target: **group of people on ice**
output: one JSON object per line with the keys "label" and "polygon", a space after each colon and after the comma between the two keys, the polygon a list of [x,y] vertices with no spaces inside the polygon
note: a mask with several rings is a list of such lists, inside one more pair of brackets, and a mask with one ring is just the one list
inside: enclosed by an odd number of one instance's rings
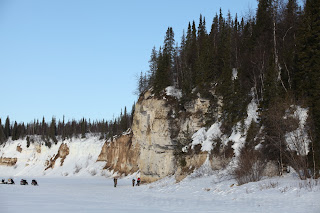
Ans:
{"label": "group of people on ice", "polygon": [[15,184],[14,180],[11,178],[9,178],[8,181],[5,181],[5,179],[2,179],[1,184]]}
{"label": "group of people on ice", "polygon": [[[5,181],[5,179],[2,179],[1,184],[15,184],[14,180],[11,178],[9,178],[8,181]],[[20,184],[21,185],[28,185],[28,184],[27,180],[23,179],[21,179]],[[34,178],[31,183],[31,185],[37,186],[38,184],[36,180]]]}
{"label": "group of people on ice", "polygon": [[[139,186],[140,184],[140,177],[138,177],[137,180],[137,184],[135,185]],[[132,181],[132,185],[134,188],[135,183],[135,179],[133,177]]]}
{"label": "group of people on ice", "polygon": [[[114,187],[118,186],[117,185],[117,177],[114,177]],[[136,186],[139,186],[140,185],[140,181],[141,181],[140,177],[137,178],[137,182]],[[134,188],[135,184],[135,180],[133,177],[132,181],[132,185]]]}

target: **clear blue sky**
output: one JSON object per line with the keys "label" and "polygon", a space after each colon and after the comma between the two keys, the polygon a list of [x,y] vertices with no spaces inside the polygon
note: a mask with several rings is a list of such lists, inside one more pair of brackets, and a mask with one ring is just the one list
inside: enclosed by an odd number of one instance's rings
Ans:
{"label": "clear blue sky", "polygon": [[167,26],[173,27],[176,41],[180,41],[183,29],[187,29],[188,22],[194,20],[198,23],[199,15],[205,15],[208,27],[221,6],[224,16],[230,10],[232,15],[245,16],[249,9],[255,12],[257,4],[256,0],[163,0],[159,1],[143,0],[121,0],[117,1],[99,0],[0,0],[0,118],[4,121],[7,116],[19,122],[29,122],[35,119],[41,120],[43,116],[49,121],[54,116],[60,120],[64,114],[67,120],[85,118],[109,120],[120,114],[120,110],[127,106],[128,111],[137,98],[133,93],[136,87],[136,76],[142,71],[148,70],[148,62],[152,48],[162,45]]}

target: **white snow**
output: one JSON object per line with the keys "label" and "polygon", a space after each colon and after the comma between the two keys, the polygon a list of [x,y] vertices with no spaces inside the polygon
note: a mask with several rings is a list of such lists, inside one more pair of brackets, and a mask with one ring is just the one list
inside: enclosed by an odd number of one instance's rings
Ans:
{"label": "white snow", "polygon": [[232,147],[235,151],[235,155],[238,156],[240,148],[244,145],[246,133],[252,121],[256,122],[258,117],[257,111],[258,107],[253,98],[251,102],[247,108],[247,117],[244,122],[245,126],[244,129],[244,133],[241,132],[241,122],[237,123],[229,137],[223,135],[220,129],[222,123],[218,122],[214,123],[207,131],[204,127],[198,130],[192,137],[192,143],[191,148],[193,149],[195,145],[201,144],[202,148],[200,149],[203,151],[211,151],[214,147],[214,140],[219,137],[222,141],[222,144],[227,145],[228,141],[233,141],[234,143]]}
{"label": "white snow", "polygon": [[220,123],[214,123],[206,132],[206,129],[204,127],[198,130],[192,137],[192,146],[191,148],[193,149],[195,145],[201,144],[201,151],[211,151],[213,148],[214,139],[221,137],[222,134],[220,130]]}
{"label": "white snow", "polygon": [[234,80],[238,78],[238,72],[237,68],[233,68],[232,71],[232,80]]}
{"label": "white snow", "polygon": [[[50,149],[44,145],[41,146],[41,153],[36,152],[36,147],[39,142],[31,143],[29,148],[26,147],[26,140],[19,140],[13,141],[9,140],[5,145],[0,147],[0,157],[17,158],[18,160],[15,166],[11,167],[4,166],[0,166],[0,174],[4,174],[8,176],[37,176],[41,175],[46,176],[83,176],[106,175],[101,172],[106,162],[96,162],[104,142],[103,140],[99,140],[99,136],[88,136],[87,139],[74,138],[71,140],[60,141],[56,144],[53,143]],[[58,158],[53,169],[47,169],[47,162],[57,154],[60,146],[64,142],[69,148],[69,154],[64,161],[63,166],[60,166],[61,158]],[[16,150],[19,145],[22,149],[21,153]]]}
{"label": "white snow", "polygon": [[164,90],[166,91],[166,95],[168,96],[172,96],[178,99],[180,99],[182,96],[182,91],[179,89],[177,89],[173,86],[169,86]]}
{"label": "white snow", "polygon": [[[1,213],[36,213],[93,212],[111,212],[115,213],[122,212],[140,213],[159,212],[187,212],[202,213],[207,212],[270,213],[302,213],[316,213],[320,211],[320,183],[299,181],[294,173],[281,178],[277,177],[243,185],[237,186],[234,180],[227,176],[225,172],[212,172],[209,176],[200,171],[206,168],[201,168],[177,184],[174,177],[167,177],[155,183],[132,187],[131,182],[134,175],[118,179],[118,186],[114,189],[112,179],[101,177],[88,177],[84,178],[76,177],[36,177],[39,186],[22,186],[18,184],[22,177],[14,177],[15,185],[8,185],[0,184],[0,199]],[[26,179],[30,183],[33,176]]]}
{"label": "white snow", "polygon": [[298,156],[299,155],[307,155],[309,151],[309,143],[311,142],[308,136],[308,134],[305,128],[306,121],[308,117],[308,109],[303,108],[299,106],[295,106],[295,110],[293,114],[294,115],[287,115],[299,120],[299,125],[297,129],[293,131],[286,134],[285,138],[288,145],[291,151],[292,150],[297,151]]}

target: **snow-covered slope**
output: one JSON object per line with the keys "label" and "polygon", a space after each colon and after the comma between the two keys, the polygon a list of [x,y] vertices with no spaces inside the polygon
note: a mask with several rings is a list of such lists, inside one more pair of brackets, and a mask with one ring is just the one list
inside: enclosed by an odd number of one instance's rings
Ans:
{"label": "snow-covered slope", "polygon": [[211,151],[214,147],[213,148],[213,143],[214,139],[219,138],[220,138],[223,144],[226,145],[229,141],[233,141],[234,143],[233,148],[236,155],[237,156],[239,155],[239,151],[240,149],[244,144],[246,135],[249,127],[252,121],[257,121],[258,114],[257,111],[258,107],[254,100],[252,100],[252,102],[248,105],[247,110],[247,117],[244,122],[244,132],[242,132],[241,127],[241,123],[239,122],[233,129],[232,134],[228,137],[222,134],[220,127],[221,127],[221,123],[219,122],[214,123],[207,131],[204,127],[197,131],[192,137],[192,144],[191,148],[199,144],[201,145],[201,150],[204,151]]}
{"label": "snow-covered slope", "polygon": [[[105,162],[96,162],[98,156],[105,141],[99,139],[99,137],[91,136],[86,139],[74,138],[71,140],[60,141],[56,144],[52,144],[51,148],[49,148],[42,143],[38,142],[32,143],[27,147],[27,140],[20,140],[12,141],[10,140],[0,147],[0,158],[17,158],[17,163],[13,166],[0,165],[0,174],[4,176],[97,176],[106,175],[105,171],[101,169],[105,166]],[[61,144],[65,144],[68,149],[68,153],[65,158],[59,157],[54,161],[53,160],[58,155]],[[47,168],[52,161],[52,168]]]}

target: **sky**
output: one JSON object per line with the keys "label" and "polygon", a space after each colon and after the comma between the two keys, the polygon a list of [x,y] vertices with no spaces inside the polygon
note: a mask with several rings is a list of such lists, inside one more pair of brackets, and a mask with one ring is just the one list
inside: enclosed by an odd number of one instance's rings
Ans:
{"label": "sky", "polygon": [[256,10],[257,0],[163,0],[159,1],[141,0],[121,0],[115,1],[99,0],[0,0],[0,116],[3,125],[5,117],[9,116],[11,121],[23,122],[27,123],[37,119],[41,121],[43,116],[48,122],[53,116],[60,120],[64,115],[66,120],[79,119],[83,117],[94,120],[109,120],[118,116],[125,106],[129,112],[137,98],[134,92],[137,86],[137,75],[148,70],[151,51],[154,46],[158,49],[163,43],[166,30],[169,26],[173,28],[176,42],[180,42],[183,30],[187,30],[188,22],[194,20],[198,23],[200,13],[205,17],[209,32],[213,17],[221,8],[225,17],[229,9],[233,18],[236,13],[241,17],[245,17]]}

